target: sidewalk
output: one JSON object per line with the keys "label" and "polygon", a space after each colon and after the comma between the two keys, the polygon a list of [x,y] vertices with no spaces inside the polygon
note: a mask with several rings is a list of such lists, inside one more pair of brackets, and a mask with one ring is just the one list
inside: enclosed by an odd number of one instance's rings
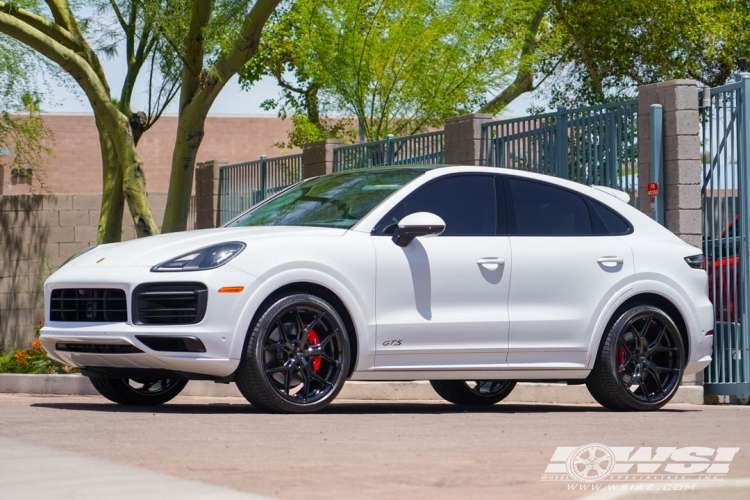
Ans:
{"label": "sidewalk", "polygon": [[0,489],[0,496],[5,499],[46,500],[51,498],[78,500],[203,500],[209,498],[213,500],[262,500],[268,498],[193,481],[181,479],[150,471],[88,458],[74,454],[0,437]]}

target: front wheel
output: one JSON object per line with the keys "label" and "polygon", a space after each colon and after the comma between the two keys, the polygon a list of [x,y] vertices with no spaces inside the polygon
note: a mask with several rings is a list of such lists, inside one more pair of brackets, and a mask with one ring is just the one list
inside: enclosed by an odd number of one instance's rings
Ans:
{"label": "front wheel", "polygon": [[103,396],[111,401],[122,405],[133,406],[156,406],[168,402],[179,394],[189,381],[180,379],[162,379],[143,382],[139,382],[129,379],[122,379],[106,377],[91,377],[90,380],[95,389]]}
{"label": "front wheel", "polygon": [[323,299],[309,294],[295,293],[278,299],[265,310],[250,331],[247,346],[235,376],[236,383],[240,391],[251,404],[262,411],[286,413],[306,413],[320,410],[331,402],[342,389],[350,365],[350,346],[345,324],[335,309]]}
{"label": "front wheel", "polygon": [[435,381],[429,381],[433,388],[442,398],[454,404],[468,406],[488,406],[493,405],[504,399],[509,395],[516,385],[516,381],[498,380],[466,381],[439,380]]}
{"label": "front wheel", "polygon": [[605,408],[618,411],[643,411],[656,410],[667,404],[677,392],[685,363],[685,350],[680,332],[672,319],[661,309],[647,305],[638,305],[624,312],[607,332],[592,371],[586,380],[586,384],[592,396]]}

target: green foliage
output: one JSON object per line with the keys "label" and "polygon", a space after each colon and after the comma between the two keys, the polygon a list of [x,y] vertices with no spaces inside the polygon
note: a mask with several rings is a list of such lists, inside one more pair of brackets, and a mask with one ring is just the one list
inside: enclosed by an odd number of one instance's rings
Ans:
{"label": "green foliage", "polygon": [[31,344],[30,349],[18,349],[4,354],[0,354],[0,373],[37,374],[57,374],[72,373],[78,371],[48,358],[47,354],[38,338],[40,326],[35,327],[35,339]]}
{"label": "green foliage", "polygon": [[517,69],[517,57],[533,7],[541,2],[534,0],[503,0],[491,3],[473,0],[299,0],[275,13],[265,30],[258,55],[241,72],[241,83],[247,88],[264,76],[273,76],[282,88],[279,100],[267,104],[284,116],[305,116],[306,120],[296,119],[290,142],[298,147],[300,138],[311,135],[310,125],[319,129],[319,137],[338,137],[348,141],[356,136],[357,130],[335,119],[342,116],[355,116],[368,140],[382,139],[389,134],[406,135],[441,125],[446,118],[474,111],[483,103],[488,92],[505,84]]}
{"label": "green foliage", "polygon": [[8,148],[12,155],[0,157],[0,169],[7,165],[13,172],[32,172],[43,185],[43,161],[50,152],[49,146],[53,143],[53,134],[45,125],[39,110],[41,98],[37,92],[31,77],[39,68],[38,62],[32,52],[17,42],[0,35],[0,148]]}
{"label": "green foliage", "polygon": [[750,3],[743,1],[711,0],[665,0],[657,2],[642,0],[622,0],[615,2],[601,2],[597,0],[555,0],[549,18],[551,29],[547,31],[543,45],[544,56],[539,58],[538,72],[551,77],[544,91],[551,99],[551,104],[572,106],[618,100],[634,96],[637,86],[671,79],[690,78],[712,87],[726,83],[735,72],[736,58],[750,56],[750,32],[745,28],[750,22]]}

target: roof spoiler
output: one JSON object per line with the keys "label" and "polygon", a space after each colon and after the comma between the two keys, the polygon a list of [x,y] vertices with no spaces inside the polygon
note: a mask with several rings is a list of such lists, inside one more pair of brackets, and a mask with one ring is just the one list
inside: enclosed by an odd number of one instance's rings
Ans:
{"label": "roof spoiler", "polygon": [[631,198],[629,194],[623,191],[614,189],[609,187],[597,185],[593,185],[589,187],[591,187],[598,190],[610,195],[625,203],[629,203]]}

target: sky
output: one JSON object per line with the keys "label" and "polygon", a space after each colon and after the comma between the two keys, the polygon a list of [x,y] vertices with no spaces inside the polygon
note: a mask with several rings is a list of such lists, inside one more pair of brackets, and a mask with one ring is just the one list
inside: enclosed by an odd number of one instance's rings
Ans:
{"label": "sky", "polygon": [[[240,88],[238,77],[234,77],[226,86],[215,101],[209,115],[276,115],[274,111],[265,111],[259,106],[266,99],[278,98],[279,88],[274,78],[265,77],[247,92]],[[91,113],[91,109],[83,94],[74,84],[66,86],[53,84],[47,93],[47,98],[43,103],[42,108],[45,112],[60,113]],[[114,96],[119,96],[121,89],[121,83],[125,74],[124,56],[119,55],[112,59],[103,59],[102,63]],[[503,118],[527,115],[526,110],[532,102],[530,95],[525,94],[513,102],[502,114]],[[139,80],[133,96],[133,110],[146,110],[146,88]],[[177,114],[177,100],[175,98],[165,114]]]}

